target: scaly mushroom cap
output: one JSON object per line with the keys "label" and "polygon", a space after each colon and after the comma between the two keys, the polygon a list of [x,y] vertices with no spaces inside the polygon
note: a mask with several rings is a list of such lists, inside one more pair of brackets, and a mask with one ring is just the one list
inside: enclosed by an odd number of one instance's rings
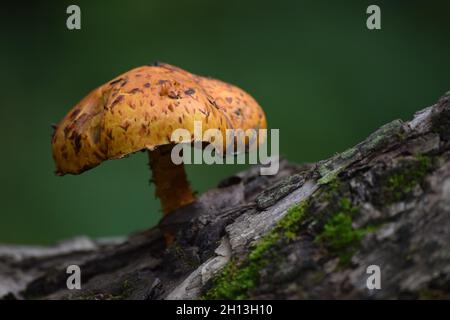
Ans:
{"label": "scaly mushroom cap", "polygon": [[91,92],[73,108],[59,124],[55,130],[52,140],[53,157],[55,161],[57,174],[78,174],[96,166],[105,160],[121,158],[131,153],[144,149],[152,150],[161,145],[178,142],[171,140],[172,132],[178,128],[187,129],[191,134],[191,141],[194,141],[194,120],[202,121],[202,132],[213,128],[221,131],[224,142],[226,137],[225,129],[234,129],[267,128],[264,112],[255,100],[248,94],[235,86],[216,80],[195,75],[176,67],[166,64],[138,67],[121,75]]}

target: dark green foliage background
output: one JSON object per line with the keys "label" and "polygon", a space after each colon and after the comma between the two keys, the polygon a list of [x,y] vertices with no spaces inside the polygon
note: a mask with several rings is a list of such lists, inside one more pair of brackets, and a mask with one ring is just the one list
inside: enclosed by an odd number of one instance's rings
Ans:
{"label": "dark green foliage background", "polygon": [[[160,217],[159,204],[148,182],[150,177],[146,154],[139,153],[120,161],[110,161],[80,176],[54,177],[50,145],[50,124],[59,121],[72,106],[94,87],[133,67],[159,60],[174,64],[196,73],[212,76],[239,85],[253,95],[265,109],[270,127],[280,129],[282,154],[296,162],[317,161],[352,146],[381,125],[396,118],[409,118],[414,111],[431,104],[450,87],[450,2],[446,1],[260,1],[196,1],[49,1],[10,6],[2,5],[0,36],[1,103],[0,212],[0,243],[48,243],[76,235],[105,236],[122,235],[154,225]],[[188,174],[195,188],[203,192],[231,173],[242,170],[245,166],[189,166]],[[367,31],[365,9],[374,2],[382,8],[382,31]],[[82,31],[66,30],[66,6],[77,3],[82,9]]]}

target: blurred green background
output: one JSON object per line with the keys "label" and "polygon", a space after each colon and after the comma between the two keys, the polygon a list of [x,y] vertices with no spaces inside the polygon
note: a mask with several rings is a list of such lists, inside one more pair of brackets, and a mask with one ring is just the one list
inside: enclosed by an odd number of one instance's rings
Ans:
{"label": "blurred green background", "polygon": [[[50,145],[51,124],[59,121],[73,105],[92,89],[131,68],[158,60],[174,64],[198,74],[209,75],[241,86],[255,97],[265,109],[270,128],[280,128],[281,153],[293,161],[308,162],[326,158],[355,144],[383,124],[396,118],[409,119],[414,111],[431,104],[450,87],[450,1],[269,1],[156,1],[76,1],[33,2],[20,5],[2,5],[0,65],[2,74],[1,81],[0,234],[0,243],[51,243],[74,235],[107,236],[122,235],[153,226],[160,217],[159,204],[148,181],[150,177],[146,153],[139,153],[120,161],[109,161],[79,176],[55,177]],[[223,178],[244,168],[241,166],[190,166],[187,175],[200,193],[215,185]],[[374,2],[382,9],[382,31],[369,31],[366,27],[366,7]],[[69,32],[66,27],[66,7],[71,4],[80,5],[82,13],[82,30]]]}

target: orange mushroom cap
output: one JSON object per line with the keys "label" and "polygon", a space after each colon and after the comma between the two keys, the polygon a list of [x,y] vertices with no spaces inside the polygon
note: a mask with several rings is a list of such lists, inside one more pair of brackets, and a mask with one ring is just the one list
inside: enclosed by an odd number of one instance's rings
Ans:
{"label": "orange mushroom cap", "polygon": [[266,121],[264,113],[260,106],[248,93],[237,87],[214,79],[198,76],[168,64],[159,64],[135,68],[119,76],[89,93],[86,97],[76,104],[57,126],[52,139],[52,148],[57,174],[77,174],[94,167],[106,160],[121,158],[131,153],[145,149],[153,150],[159,146],[177,142],[171,140],[172,132],[178,128],[188,129],[194,141],[194,120],[201,120],[203,132],[209,129],[219,129],[226,138],[225,129],[235,129],[266,128]]}

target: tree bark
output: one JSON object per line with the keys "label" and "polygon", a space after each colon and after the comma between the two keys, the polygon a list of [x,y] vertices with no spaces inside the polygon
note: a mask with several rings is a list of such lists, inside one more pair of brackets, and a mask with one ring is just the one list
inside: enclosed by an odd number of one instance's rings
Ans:
{"label": "tree bark", "polygon": [[[0,297],[7,299],[183,299],[215,298],[288,299],[349,298],[353,299],[420,298],[450,298],[450,91],[434,105],[418,112],[410,122],[396,120],[383,126],[358,145],[331,158],[314,164],[296,165],[281,158],[279,174],[272,176],[260,176],[258,166],[221,181],[218,187],[203,194],[196,202],[169,215],[155,228],[123,238],[96,240],[82,237],[62,242],[52,247],[42,247],[7,245],[0,246]],[[79,265],[82,273],[82,290],[68,290],[66,267],[73,264]],[[380,267],[381,289],[368,289],[370,265]],[[177,233],[176,241],[166,248],[163,236],[165,232]]]}

